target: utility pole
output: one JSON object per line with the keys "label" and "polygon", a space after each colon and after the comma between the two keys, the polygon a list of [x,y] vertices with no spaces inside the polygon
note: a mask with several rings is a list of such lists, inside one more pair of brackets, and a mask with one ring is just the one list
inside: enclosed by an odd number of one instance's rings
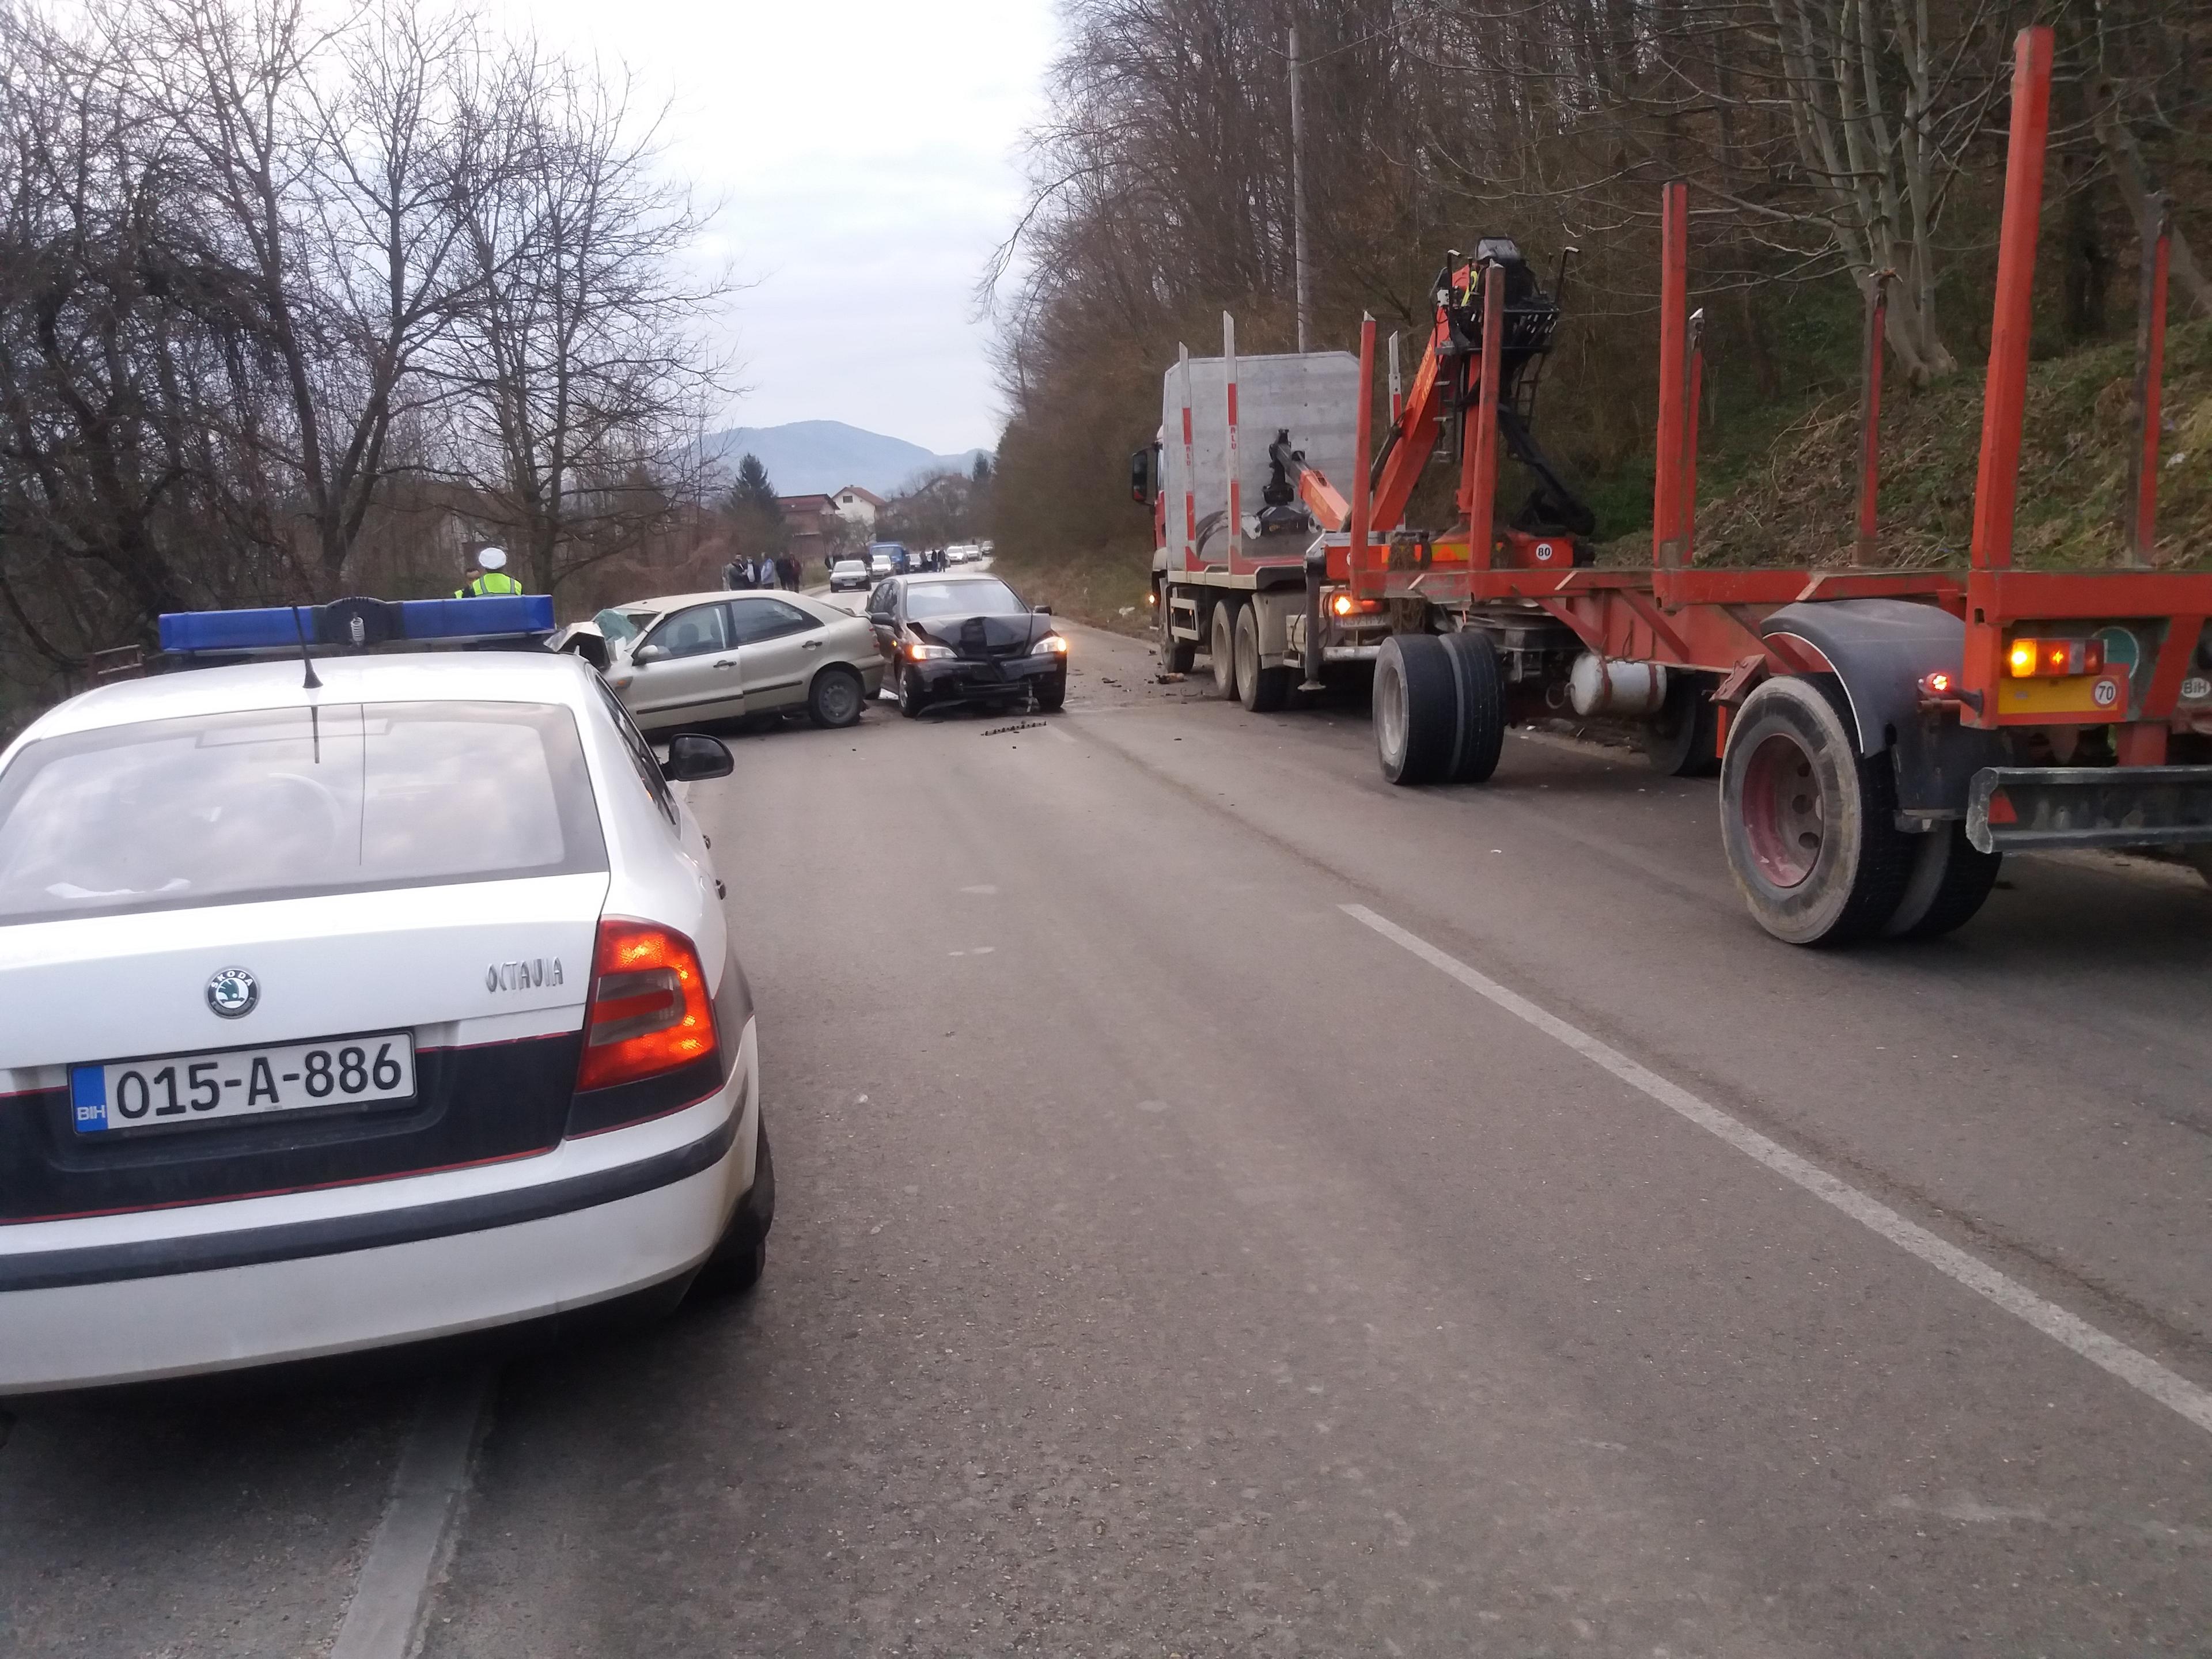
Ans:
{"label": "utility pole", "polygon": [[1297,27],[1293,22],[1289,30],[1289,82],[1291,135],[1295,304],[1297,350],[1302,354],[1308,350],[1309,321],[1309,297],[1305,199],[1303,171],[1303,126],[1300,93],[1300,60]]}

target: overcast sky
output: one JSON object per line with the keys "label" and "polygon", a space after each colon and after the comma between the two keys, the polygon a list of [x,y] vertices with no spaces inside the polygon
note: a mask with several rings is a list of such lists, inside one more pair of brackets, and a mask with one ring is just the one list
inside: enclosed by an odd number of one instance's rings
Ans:
{"label": "overcast sky", "polygon": [[633,68],[642,87],[670,98],[668,164],[706,203],[724,202],[709,258],[727,259],[752,287],[732,299],[728,318],[745,392],[715,425],[765,426],[811,418],[837,419],[948,453],[995,445],[1002,419],[986,356],[988,327],[973,321],[972,285],[1019,213],[1020,184],[1013,155],[1022,131],[1039,112],[1042,76],[1058,35],[1050,0],[510,0],[508,14],[554,47]]}

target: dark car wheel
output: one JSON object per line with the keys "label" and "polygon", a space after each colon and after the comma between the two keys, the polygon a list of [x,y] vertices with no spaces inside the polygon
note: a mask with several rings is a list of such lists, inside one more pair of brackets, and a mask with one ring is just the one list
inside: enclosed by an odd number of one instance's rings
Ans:
{"label": "dark car wheel", "polygon": [[808,692],[807,712],[811,721],[818,727],[835,729],[851,726],[860,719],[864,704],[864,691],[860,677],[848,667],[839,665],[825,667],[816,674]]}
{"label": "dark car wheel", "polygon": [[916,671],[909,666],[902,672],[899,684],[899,705],[902,714],[909,719],[917,718],[930,706],[931,697]]}
{"label": "dark car wheel", "polygon": [[1057,712],[1062,709],[1066,698],[1067,684],[1067,671],[1064,665],[1054,672],[1039,678],[1032,684],[1037,708],[1046,712]]}
{"label": "dark car wheel", "polygon": [[754,1288],[764,1273],[766,1244],[775,1215],[775,1181],[764,1115],[757,1120],[758,1137],[754,1184],[739,1203],[724,1234],[693,1281],[696,1286],[713,1294],[739,1295]]}

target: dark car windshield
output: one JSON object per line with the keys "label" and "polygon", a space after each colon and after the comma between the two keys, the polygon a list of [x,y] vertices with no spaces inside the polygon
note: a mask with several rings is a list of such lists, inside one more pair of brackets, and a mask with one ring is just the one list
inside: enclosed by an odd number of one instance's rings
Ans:
{"label": "dark car windshield", "polygon": [[1026,609],[1016,594],[1000,580],[988,579],[952,581],[924,581],[910,583],[906,590],[908,615],[913,618],[951,616],[1025,614]]}
{"label": "dark car windshield", "polygon": [[0,924],[392,888],[605,870],[607,863],[595,803],[573,714],[560,706],[493,702],[425,702],[305,707],[145,722],[50,738],[28,744],[0,776]]}

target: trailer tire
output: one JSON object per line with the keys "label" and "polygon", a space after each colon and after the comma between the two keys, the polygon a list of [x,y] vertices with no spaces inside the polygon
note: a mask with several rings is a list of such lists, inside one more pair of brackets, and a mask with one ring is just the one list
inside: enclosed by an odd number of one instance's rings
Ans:
{"label": "trailer tire", "polygon": [[1459,722],[1456,678],[1443,639],[1426,634],[1393,635],[1382,647],[1376,665],[1372,715],[1381,770],[1389,783],[1409,787],[1436,781],[1450,764]]}
{"label": "trailer tire", "polygon": [[1774,937],[1796,945],[1833,946],[1856,942],[1878,932],[1896,912],[1912,869],[1915,848],[1894,824],[1895,787],[1887,757],[1859,755],[1840,684],[1832,674],[1771,678],[1755,689],[1731,723],[1720,789],[1723,847],[1730,869],[1755,919]]}
{"label": "trailer tire", "polygon": [[1953,932],[1976,915],[1993,889],[2002,865],[2002,853],[1980,853],[1968,841],[1963,823],[1940,823],[1930,833],[1906,838],[1917,844],[1904,895],[1882,932],[1885,937],[1905,939],[1933,939]]}
{"label": "trailer tire", "polygon": [[1188,673],[1195,663],[1196,642],[1177,639],[1172,633],[1172,586],[1163,581],[1156,589],[1159,634],[1158,646],[1162,672],[1169,673]]}
{"label": "trailer tire", "polygon": [[1712,683],[1705,676],[1674,671],[1669,673],[1665,702],[1660,712],[1639,728],[1638,743],[1648,762],[1660,775],[1678,777],[1711,777],[1722,769],[1718,743],[1718,710],[1711,700]]}
{"label": "trailer tire", "polygon": [[1212,609],[1210,631],[1211,643],[1210,656],[1215,696],[1224,702],[1237,696],[1235,666],[1235,634],[1238,616],[1243,606],[1231,596],[1217,600]]}
{"label": "trailer tire", "polygon": [[1500,757],[1506,724],[1504,672],[1493,642],[1486,633],[1474,629],[1441,636],[1455,684],[1456,711],[1452,755],[1444,769],[1443,781],[1450,783],[1480,783],[1492,775]]}
{"label": "trailer tire", "polygon": [[1293,682],[1291,670],[1285,666],[1267,667],[1261,665],[1257,608],[1252,604],[1239,605],[1235,625],[1233,649],[1234,668],[1238,697],[1249,713],[1277,713],[1286,707]]}

